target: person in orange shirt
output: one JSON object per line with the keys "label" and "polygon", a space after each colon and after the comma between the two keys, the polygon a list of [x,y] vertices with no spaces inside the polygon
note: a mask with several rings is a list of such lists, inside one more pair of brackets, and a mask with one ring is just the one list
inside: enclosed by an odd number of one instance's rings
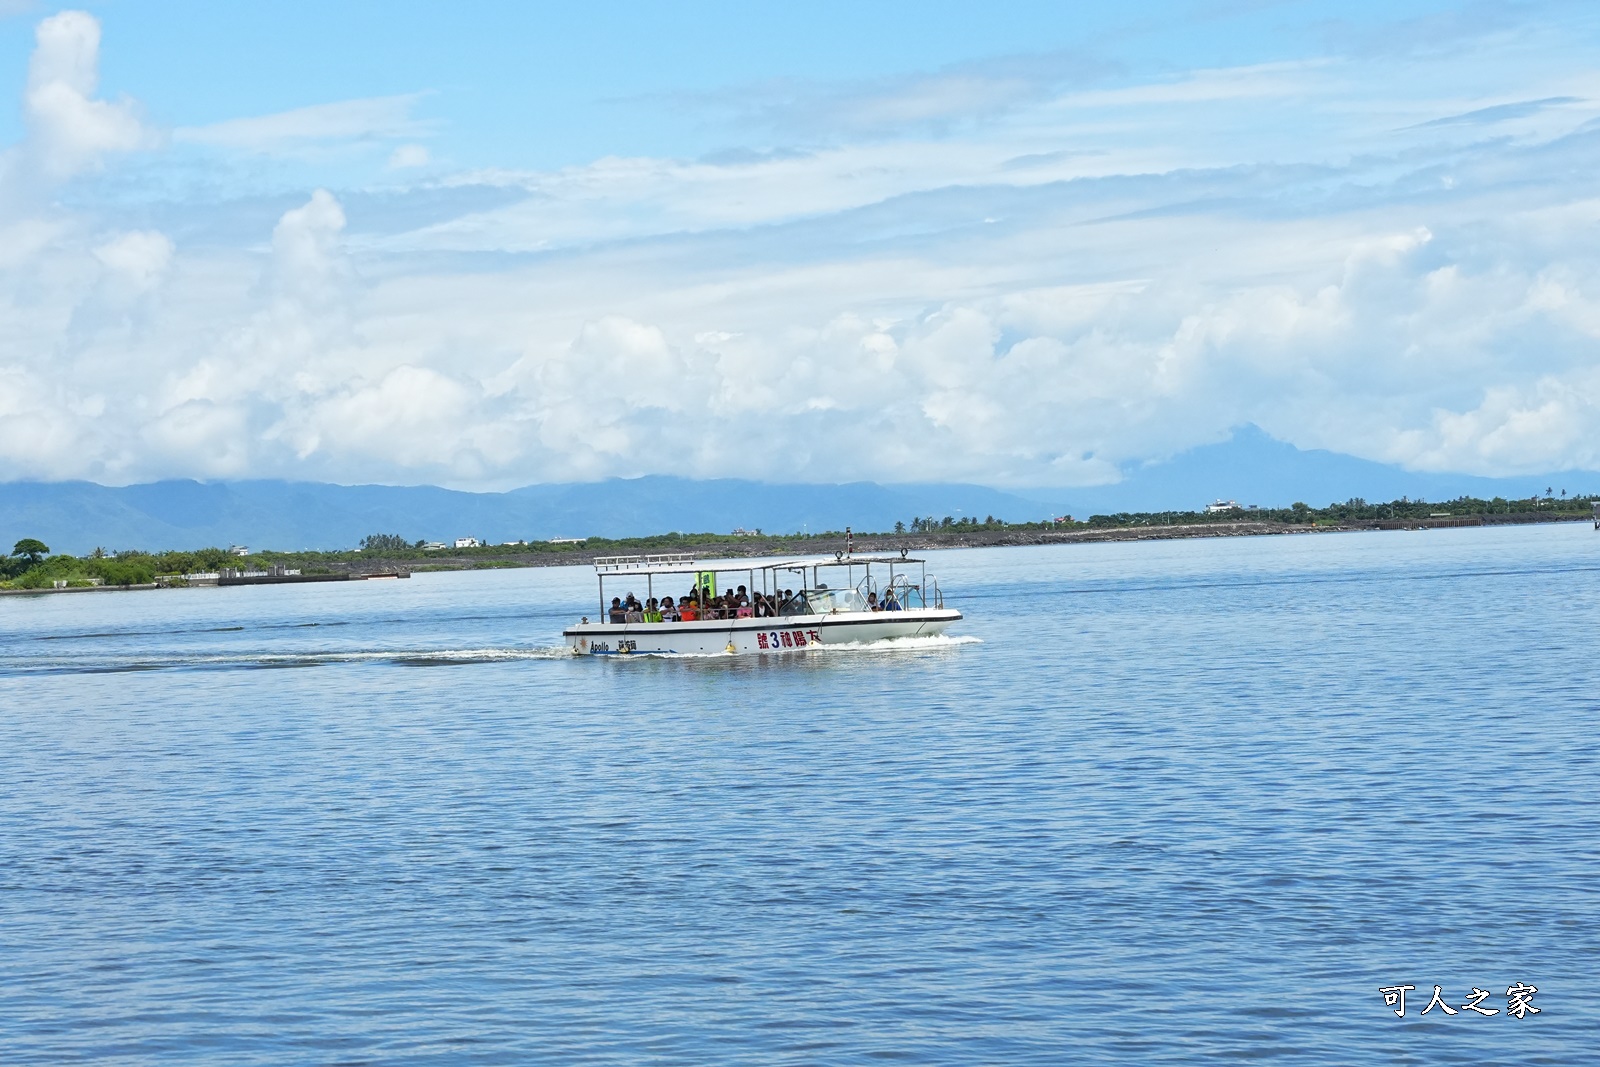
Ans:
{"label": "person in orange shirt", "polygon": [[681,621],[697,621],[700,617],[698,607],[694,600],[688,598],[684,598],[681,603],[679,609],[679,617]]}

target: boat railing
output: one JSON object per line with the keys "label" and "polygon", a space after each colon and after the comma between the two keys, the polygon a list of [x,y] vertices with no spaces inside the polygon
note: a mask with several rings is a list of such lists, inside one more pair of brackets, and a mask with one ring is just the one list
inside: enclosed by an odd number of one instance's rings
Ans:
{"label": "boat railing", "polygon": [[[942,590],[935,575],[926,575],[922,582],[914,581],[912,576],[900,574],[884,587],[883,596],[892,593],[900,606],[907,610],[919,610],[927,608],[944,609]],[[876,590],[863,586],[857,586],[861,594]]]}
{"label": "boat railing", "polygon": [[594,558],[594,568],[598,572],[634,571],[659,568],[676,568],[690,566],[696,562],[695,555],[688,553],[658,554],[598,557]]}

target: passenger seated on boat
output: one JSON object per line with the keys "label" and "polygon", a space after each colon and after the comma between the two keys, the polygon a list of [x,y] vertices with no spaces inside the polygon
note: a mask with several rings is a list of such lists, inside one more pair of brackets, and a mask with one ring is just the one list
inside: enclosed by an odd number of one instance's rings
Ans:
{"label": "passenger seated on boat", "polygon": [[627,596],[625,604],[625,621],[630,623],[643,621],[643,609],[636,597],[630,592]]}
{"label": "passenger seated on boat", "polygon": [[699,608],[694,599],[685,596],[679,607],[679,620],[686,622],[699,621],[700,617]]}
{"label": "passenger seated on boat", "polygon": [[679,614],[673,598],[669,596],[663,600],[660,609],[660,613],[662,617],[662,621],[671,622],[675,622],[679,621]]}
{"label": "passenger seated on boat", "polygon": [[892,588],[885,592],[885,596],[881,606],[881,610],[886,611],[901,611],[902,607],[897,600]]}
{"label": "passenger seated on boat", "polygon": [[877,599],[877,595],[875,591],[869,591],[866,598],[867,610],[875,612],[883,609]]}
{"label": "passenger seated on boat", "polygon": [[609,612],[609,621],[612,623],[622,623],[626,621],[625,616],[625,609],[622,605],[620,598],[613,596]]}
{"label": "passenger seated on boat", "polygon": [[645,605],[643,613],[643,621],[649,623],[659,623],[663,621],[663,614],[655,598],[650,598]]}

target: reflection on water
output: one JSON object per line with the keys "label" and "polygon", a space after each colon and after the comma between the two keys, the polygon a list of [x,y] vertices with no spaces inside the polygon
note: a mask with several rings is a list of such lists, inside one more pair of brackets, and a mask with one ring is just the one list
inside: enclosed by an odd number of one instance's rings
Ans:
{"label": "reflection on water", "polygon": [[[1600,834],[1600,705],[1592,665],[1600,587],[1600,534],[1575,526],[983,550],[936,554],[931,569],[965,618],[949,638],[785,656],[571,657],[559,630],[592,607],[592,579],[579,569],[418,575],[412,581],[0,599],[0,1063],[913,1063],[1580,1062],[1600,1019],[1591,990],[1599,927],[1591,881]],[[1523,1019],[1415,1017],[1435,982],[1453,996],[1532,982],[1543,1013]],[[1401,1021],[1377,991],[1398,982],[1425,993]]]}

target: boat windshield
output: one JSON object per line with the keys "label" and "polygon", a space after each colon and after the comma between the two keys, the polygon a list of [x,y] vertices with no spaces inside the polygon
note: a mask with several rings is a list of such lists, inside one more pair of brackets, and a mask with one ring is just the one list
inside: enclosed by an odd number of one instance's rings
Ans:
{"label": "boat windshield", "polygon": [[865,612],[870,610],[865,599],[861,593],[852,588],[830,589],[822,589],[808,590],[804,593],[808,614],[825,614],[851,612]]}

